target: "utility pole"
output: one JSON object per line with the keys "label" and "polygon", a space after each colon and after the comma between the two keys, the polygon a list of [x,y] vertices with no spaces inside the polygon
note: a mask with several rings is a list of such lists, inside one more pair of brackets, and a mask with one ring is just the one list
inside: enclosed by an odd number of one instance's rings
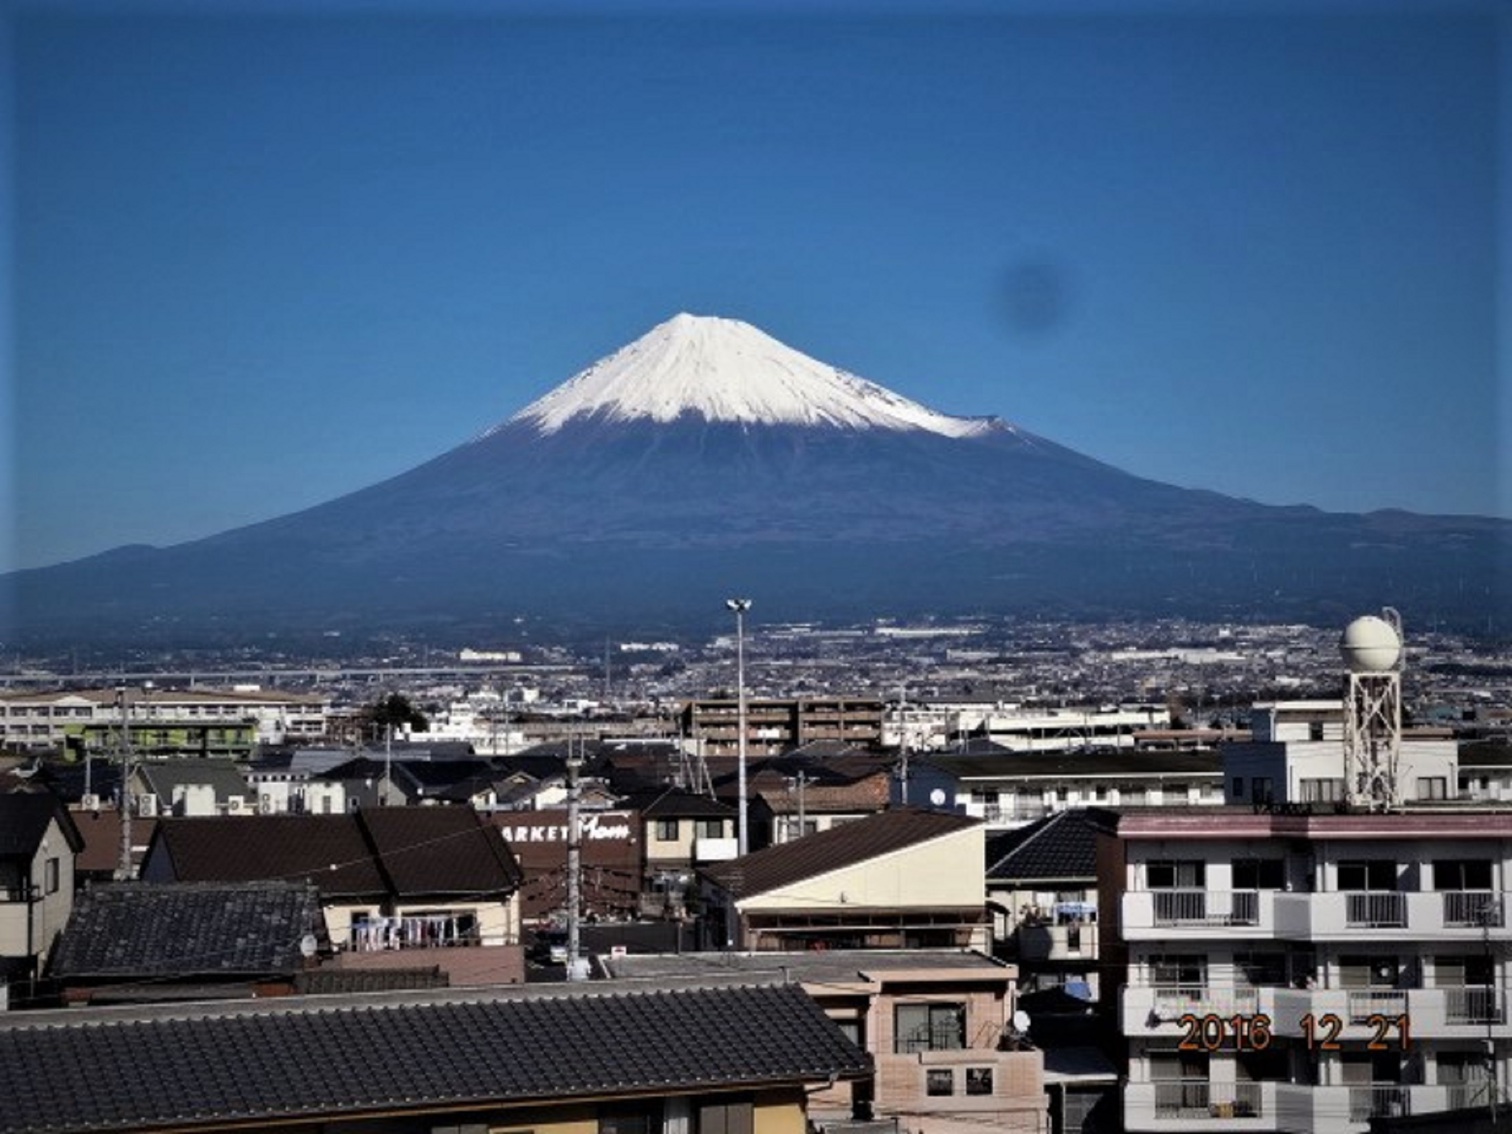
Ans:
{"label": "utility pole", "polygon": [[131,809],[129,799],[132,770],[132,747],[130,731],[129,700],[129,689],[123,684],[117,689],[121,720],[121,779],[118,797],[120,816],[120,841],[118,862],[114,878],[119,881],[129,881],[133,875],[132,858]]}
{"label": "utility pole", "polygon": [[738,854],[743,857],[749,850],[747,780],[747,706],[743,656],[744,616],[750,609],[752,600],[748,598],[731,598],[726,601],[726,606],[736,617],[737,660],[738,776]]}
{"label": "utility pole", "polygon": [[579,982],[586,974],[580,969],[581,841],[579,773],[582,765],[581,750],[574,754],[569,737],[567,762],[568,808],[567,918],[567,963],[566,980]]}

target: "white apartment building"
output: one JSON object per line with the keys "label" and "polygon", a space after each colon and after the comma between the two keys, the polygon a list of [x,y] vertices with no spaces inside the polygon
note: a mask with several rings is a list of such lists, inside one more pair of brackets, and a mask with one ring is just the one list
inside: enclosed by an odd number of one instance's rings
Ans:
{"label": "white apartment building", "polygon": [[125,717],[135,727],[165,721],[207,724],[215,722],[255,722],[258,742],[276,744],[307,741],[324,735],[331,702],[321,695],[271,691],[254,688],[172,690],[134,687],[123,692],[112,688],[0,693],[0,750],[44,750],[62,747],[69,736],[103,725],[115,725]]}
{"label": "white apartment building", "polygon": [[1093,745],[1132,748],[1138,732],[1170,728],[1170,711],[1164,706],[1146,705],[1118,706],[1024,707],[1014,703],[983,701],[889,703],[884,715],[881,744],[895,747],[901,740],[913,751],[947,751],[958,737],[968,734],[985,737],[1017,752],[1059,752]]}
{"label": "white apartment building", "polygon": [[1282,1131],[1309,1134],[1364,1132],[1373,1116],[1424,1114],[1506,1101],[1512,1081],[1512,1036],[1507,1007],[1512,974],[1512,921],[1508,893],[1512,872],[1512,811],[1441,804],[1384,812],[1338,813],[1303,807],[1101,811],[1098,856],[1101,953],[1106,965],[1105,1004],[1113,997],[1126,1047],[1125,1127],[1131,1131]]}

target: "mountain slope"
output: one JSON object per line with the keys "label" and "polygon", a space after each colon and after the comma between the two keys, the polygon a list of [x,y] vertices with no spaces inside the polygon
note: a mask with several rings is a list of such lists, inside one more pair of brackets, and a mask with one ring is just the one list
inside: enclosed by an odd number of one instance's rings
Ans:
{"label": "mountain slope", "polygon": [[398,477],[311,509],[173,548],[131,549],[12,577],[7,635],[233,636],[262,628],[416,626],[438,635],[474,633],[514,614],[536,614],[559,626],[690,622],[701,627],[726,592],[759,593],[770,616],[811,617],[988,610],[1095,616],[1170,613],[1330,619],[1390,603],[1416,616],[1477,624],[1509,603],[1503,582],[1512,525],[1496,520],[1383,513],[1363,517],[1266,506],[1139,479],[996,419],[951,417],[802,355],[741,322],[679,315],[474,439]]}

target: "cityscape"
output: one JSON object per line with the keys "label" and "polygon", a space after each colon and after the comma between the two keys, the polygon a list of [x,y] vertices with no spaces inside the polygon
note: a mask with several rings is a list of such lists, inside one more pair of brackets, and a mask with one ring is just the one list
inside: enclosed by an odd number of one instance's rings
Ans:
{"label": "cityscape", "polygon": [[0,461],[0,1134],[1228,1134],[1512,1134],[1512,408],[1503,288],[1512,256],[1512,11],[1500,0],[1023,3],[303,0],[274,4],[19,0],[0,11],[0,245],[6,459]]}

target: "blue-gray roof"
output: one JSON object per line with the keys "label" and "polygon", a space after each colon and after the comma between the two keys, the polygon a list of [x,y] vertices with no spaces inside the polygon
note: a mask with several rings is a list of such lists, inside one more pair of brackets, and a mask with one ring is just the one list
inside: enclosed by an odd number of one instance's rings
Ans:
{"label": "blue-gray roof", "polygon": [[412,993],[397,997],[317,997],[189,1009],[8,1014],[0,1030],[0,1134],[53,1134],[64,1131],[263,1124],[283,1120],[488,1108],[537,1101],[672,1093],[861,1077],[870,1073],[870,1061],[796,984],[742,984],[642,991]]}

